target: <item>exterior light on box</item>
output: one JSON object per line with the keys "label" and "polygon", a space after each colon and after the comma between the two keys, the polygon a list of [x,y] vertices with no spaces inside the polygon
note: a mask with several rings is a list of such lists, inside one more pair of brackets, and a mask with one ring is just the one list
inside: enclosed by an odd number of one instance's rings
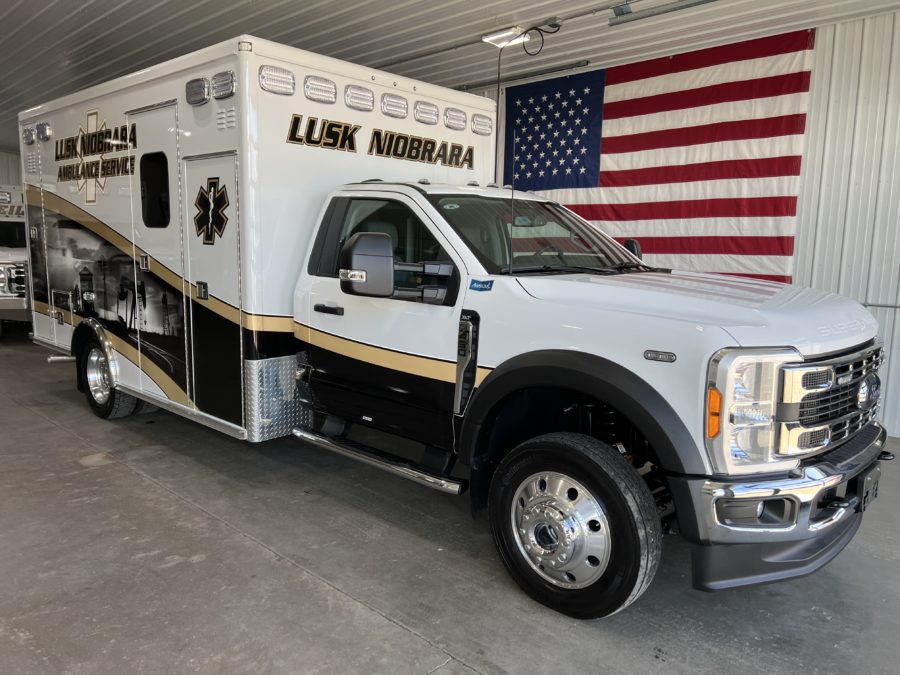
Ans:
{"label": "exterior light on box", "polygon": [[453,108],[446,108],[444,115],[444,123],[446,127],[455,130],[465,130],[466,127],[467,117],[465,112],[459,109]]}
{"label": "exterior light on box", "polygon": [[370,111],[374,110],[375,102],[375,95],[373,91],[367,88],[356,85],[347,85],[345,88],[344,100],[347,107],[357,110],[366,111]]}
{"label": "exterior light on box", "polygon": [[491,34],[484,35],[480,38],[483,42],[494,45],[499,48],[503,48],[507,46],[524,43],[530,40],[530,36],[525,31],[525,29],[519,26],[514,26]]}
{"label": "exterior light on box", "polygon": [[6,191],[0,191],[0,204],[11,204],[11,193]]}
{"label": "exterior light on box", "polygon": [[211,79],[211,90],[213,98],[218,99],[225,99],[231,97],[235,92],[236,87],[234,73],[231,71],[224,71],[214,75]]}
{"label": "exterior light on box", "polygon": [[25,127],[22,131],[23,144],[30,145],[34,144],[36,138],[35,129],[32,127]]}
{"label": "exterior light on box", "polygon": [[209,81],[205,78],[195,78],[187,82],[185,86],[185,95],[188,103],[195,106],[204,104],[210,99],[210,88]]}
{"label": "exterior light on box", "polygon": [[392,94],[383,94],[381,98],[381,107],[382,113],[390,117],[399,118],[406,118],[408,114],[408,102],[406,98]]}
{"label": "exterior light on box", "polygon": [[269,65],[264,65],[259,67],[259,75],[258,77],[260,86],[263,90],[280,95],[294,95],[296,85],[294,74],[290,71],[280,67]]}
{"label": "exterior light on box", "polygon": [[52,129],[49,123],[44,122],[36,124],[36,134],[39,140],[46,142],[50,140],[52,136]]}
{"label": "exterior light on box", "polygon": [[492,134],[493,128],[493,120],[488,116],[477,114],[473,114],[472,119],[472,130],[475,134],[488,136]]}
{"label": "exterior light on box", "polygon": [[304,77],[304,93],[307,99],[319,102],[332,104],[336,102],[337,94],[337,87],[334,81],[325,78],[312,75]]}
{"label": "exterior light on box", "polygon": [[438,106],[432,103],[424,101],[416,101],[414,105],[414,118],[419,122],[430,125],[437,125],[439,118],[439,110]]}

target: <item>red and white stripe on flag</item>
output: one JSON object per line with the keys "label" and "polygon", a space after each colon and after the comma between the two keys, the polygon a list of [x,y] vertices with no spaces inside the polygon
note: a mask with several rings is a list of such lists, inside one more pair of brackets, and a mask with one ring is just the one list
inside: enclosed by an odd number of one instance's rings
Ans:
{"label": "red and white stripe on flag", "polygon": [[619,240],[638,238],[649,263],[664,267],[739,275],[779,281],[791,281],[799,179],[808,101],[814,30],[795,32],[606,69],[600,160],[600,185],[595,188],[564,188],[542,193],[566,205]]}

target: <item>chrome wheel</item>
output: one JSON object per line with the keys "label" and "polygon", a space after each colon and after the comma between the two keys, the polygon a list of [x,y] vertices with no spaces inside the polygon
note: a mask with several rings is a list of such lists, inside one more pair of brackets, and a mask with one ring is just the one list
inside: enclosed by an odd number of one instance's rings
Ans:
{"label": "chrome wheel", "polygon": [[600,578],[606,569],[610,558],[611,540],[607,516],[597,499],[579,482],[562,473],[542,472],[530,476],[520,484],[515,493],[511,508],[511,521],[514,538],[521,553],[536,573],[549,582],[562,588],[577,589],[589,586]]}
{"label": "chrome wheel", "polygon": [[94,347],[90,349],[86,358],[85,367],[85,375],[90,393],[94,401],[99,405],[103,405],[109,400],[111,389],[111,381],[108,362],[105,354],[100,348]]}

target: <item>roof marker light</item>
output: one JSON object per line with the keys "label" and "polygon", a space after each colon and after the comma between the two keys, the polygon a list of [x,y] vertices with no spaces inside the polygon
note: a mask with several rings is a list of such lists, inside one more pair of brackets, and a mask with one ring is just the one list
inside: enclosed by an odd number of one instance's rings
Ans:
{"label": "roof marker light", "polygon": [[196,78],[188,81],[185,86],[185,96],[188,103],[195,106],[204,104],[210,99],[210,89],[209,80],[205,78]]}
{"label": "roof marker light", "polygon": [[304,78],[304,93],[307,99],[319,102],[332,104],[336,102],[337,94],[337,87],[334,81],[329,79],[313,75],[309,75]]}
{"label": "roof marker light", "polygon": [[471,125],[473,132],[478,135],[491,135],[493,128],[493,119],[487,116],[473,113]]}
{"label": "roof marker light", "polygon": [[408,113],[408,103],[407,99],[401,96],[390,94],[383,94],[381,98],[381,107],[382,113],[390,117],[399,118],[406,118]]}
{"label": "roof marker light", "polygon": [[231,97],[235,92],[235,80],[233,71],[223,71],[212,76],[211,81],[211,88],[212,96],[216,99],[225,99]]}
{"label": "roof marker light", "polygon": [[347,107],[357,110],[366,111],[370,111],[374,110],[375,102],[375,95],[373,91],[365,87],[350,84],[345,87],[344,99]]}
{"label": "roof marker light", "polygon": [[436,125],[439,120],[439,110],[438,106],[432,103],[420,100],[415,102],[414,107],[414,118],[419,122],[430,125]]}
{"label": "roof marker light", "polygon": [[273,93],[281,95],[293,95],[295,92],[295,79],[294,74],[290,71],[280,67],[269,65],[262,65],[259,69],[259,73],[258,78],[260,87],[264,90]]}
{"label": "roof marker light", "polygon": [[36,131],[38,139],[45,142],[50,140],[52,136],[52,129],[49,123],[45,122],[41,122],[36,125]]}
{"label": "roof marker light", "polygon": [[444,123],[446,127],[455,130],[464,130],[466,126],[467,117],[465,112],[459,109],[453,108],[446,108],[444,115]]}
{"label": "roof marker light", "polygon": [[34,144],[36,136],[35,133],[35,129],[32,127],[26,127],[22,129],[22,139],[25,145],[30,145]]}

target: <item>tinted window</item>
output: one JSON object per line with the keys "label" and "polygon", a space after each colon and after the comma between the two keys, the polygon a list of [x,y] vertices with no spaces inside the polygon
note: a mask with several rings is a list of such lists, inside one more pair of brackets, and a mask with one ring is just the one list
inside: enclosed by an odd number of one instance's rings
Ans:
{"label": "tinted window", "polygon": [[0,246],[10,248],[18,248],[26,246],[25,222],[20,221],[0,221]]}
{"label": "tinted window", "polygon": [[149,228],[164,228],[168,226],[170,219],[170,202],[167,157],[163,152],[143,154],[140,161],[140,181],[143,223]]}

